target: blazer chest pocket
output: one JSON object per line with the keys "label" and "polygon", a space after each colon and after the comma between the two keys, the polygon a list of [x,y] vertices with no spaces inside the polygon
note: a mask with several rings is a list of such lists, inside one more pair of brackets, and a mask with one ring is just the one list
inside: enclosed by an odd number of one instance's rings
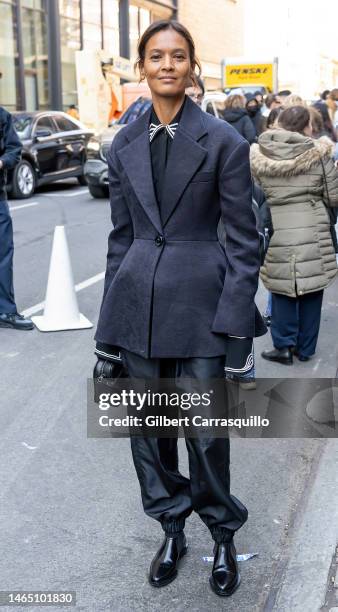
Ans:
{"label": "blazer chest pocket", "polygon": [[215,171],[210,171],[206,172],[197,172],[193,177],[191,181],[192,185],[194,183],[198,183],[207,182],[215,180]]}

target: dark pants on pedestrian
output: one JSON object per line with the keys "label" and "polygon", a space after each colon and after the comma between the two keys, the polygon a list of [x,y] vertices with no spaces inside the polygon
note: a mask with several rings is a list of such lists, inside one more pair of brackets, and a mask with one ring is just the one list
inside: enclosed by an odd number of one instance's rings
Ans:
{"label": "dark pants on pedestrian", "polygon": [[[144,511],[149,516],[159,521],[166,534],[175,534],[184,528],[186,518],[195,510],[209,529],[214,540],[218,542],[230,541],[234,532],[242,526],[247,518],[247,510],[241,502],[230,494],[230,472],[229,468],[230,448],[228,437],[213,438],[207,437],[185,438],[188,453],[190,480],[179,472],[178,459],[177,438],[163,438],[131,436],[131,446],[133,459],[140,485]],[[121,353],[130,377],[149,379],[168,378],[212,379],[224,377],[224,357],[172,359],[156,358],[146,359],[123,349]]]}
{"label": "dark pants on pedestrian", "polygon": [[12,222],[7,201],[3,200],[0,200],[0,313],[16,313],[17,310],[14,297],[13,278],[13,255],[14,251]]}
{"label": "dark pants on pedestrian", "polygon": [[272,314],[271,331],[274,347],[278,349],[282,349],[286,347],[295,347],[300,355],[306,357],[312,356],[315,352],[320,327],[321,311],[323,296],[323,290],[311,293],[294,298],[279,294],[272,293]]}

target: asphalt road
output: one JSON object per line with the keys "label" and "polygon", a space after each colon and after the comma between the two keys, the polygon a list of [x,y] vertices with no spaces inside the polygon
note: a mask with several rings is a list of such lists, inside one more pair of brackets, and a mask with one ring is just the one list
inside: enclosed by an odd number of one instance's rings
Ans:
{"label": "asphalt road", "polygon": [[[80,311],[93,322],[93,329],[52,333],[0,330],[0,590],[71,590],[77,593],[77,609],[92,612],[110,610],[199,611],[225,609],[238,612],[279,610],[278,601],[288,580],[298,581],[290,572],[290,559],[302,525],[304,539],[315,529],[318,518],[311,510],[315,486],[321,485],[321,543],[326,552],[317,562],[319,598],[325,591],[325,574],[328,560],[337,540],[335,510],[327,510],[333,494],[329,486],[323,486],[322,465],[324,457],[332,469],[338,462],[335,443],[329,447],[326,439],[242,439],[235,435],[232,441],[232,490],[249,508],[249,520],[236,537],[237,553],[259,553],[255,558],[241,563],[242,585],[234,597],[224,602],[210,591],[208,581],[211,565],[204,562],[201,557],[212,555],[212,543],[206,528],[195,514],[188,519],[186,531],[190,549],[182,563],[178,578],[168,588],[155,590],[147,584],[147,569],[162,537],[161,528],[143,514],[137,481],[131,459],[128,440],[93,440],[86,437],[86,380],[91,377],[94,362],[93,339],[103,287],[102,279],[77,292]],[[86,189],[68,181],[43,188],[28,201],[11,201],[15,234],[15,284],[17,304],[20,311],[31,312],[44,300],[54,225],[66,225],[75,285],[104,272],[110,218],[107,200],[93,200]],[[268,335],[256,341],[257,377],[334,377],[337,369],[337,314],[338,288],[336,284],[326,291],[320,340],[316,358],[308,363],[285,367],[264,362],[258,354],[272,344]],[[180,440],[181,470],[187,475],[187,459],[184,442]],[[264,305],[265,293],[261,287],[257,304]],[[306,572],[298,571],[302,584],[306,586]],[[304,549],[308,558],[313,553],[308,542]]]}

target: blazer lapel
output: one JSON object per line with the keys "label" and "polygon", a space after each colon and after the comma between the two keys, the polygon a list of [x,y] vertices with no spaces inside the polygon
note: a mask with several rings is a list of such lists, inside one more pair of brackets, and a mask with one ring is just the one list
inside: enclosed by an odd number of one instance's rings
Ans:
{"label": "blazer lapel", "polygon": [[182,194],[191,179],[203,162],[207,154],[207,150],[197,142],[201,137],[207,133],[203,120],[203,111],[193,102],[188,97],[185,101],[185,103],[180,121],[173,140],[167,165],[161,203],[161,216],[163,226],[167,223],[177,205]]}
{"label": "blazer lapel", "polygon": [[148,128],[149,118],[150,114],[148,110],[142,117],[143,121],[137,121],[136,130],[131,130],[127,137],[130,142],[121,149],[116,152],[128,177],[138,199],[152,223],[158,232],[162,233],[162,225],[158,205],[156,199],[153,183]]}

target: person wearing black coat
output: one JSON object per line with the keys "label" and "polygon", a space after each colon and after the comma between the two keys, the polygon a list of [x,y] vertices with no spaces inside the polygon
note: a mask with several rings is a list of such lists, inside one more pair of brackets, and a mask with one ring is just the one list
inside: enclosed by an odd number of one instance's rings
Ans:
{"label": "person wearing black coat", "polygon": [[245,108],[254,126],[257,138],[262,132],[263,130],[263,117],[261,111],[261,107],[257,100],[255,96],[249,93],[245,94],[246,102]]}
{"label": "person wearing black coat", "polygon": [[226,99],[225,106],[223,113],[223,119],[238,131],[238,133],[250,144],[256,141],[257,137],[256,130],[245,108],[246,101],[245,97],[237,94],[231,95]]}
{"label": "person wearing black coat", "polygon": [[22,330],[29,330],[34,328],[32,321],[25,318],[17,312],[17,307],[15,301],[13,283],[13,261],[14,249],[12,221],[7,201],[6,188],[6,182],[7,170],[14,168],[20,159],[21,155],[22,145],[13,126],[11,114],[0,106],[0,327]]}
{"label": "person wearing black coat", "polygon": [[[152,93],[153,106],[142,116],[117,133],[108,156],[111,214],[114,227],[109,236],[104,292],[96,334],[97,354],[104,356],[107,345],[118,347],[130,377],[143,379],[188,378],[198,380],[223,379],[229,344],[241,346],[246,339],[265,333],[266,329],[254,303],[254,297],[258,286],[259,258],[258,236],[251,204],[252,191],[248,143],[228,124],[205,113],[185,95],[185,88],[195,77],[196,58],[193,40],[184,26],[175,21],[158,21],[150,25],[141,38],[138,49],[141,77],[146,78]],[[240,583],[233,535],[246,521],[247,509],[230,491],[229,438],[207,436],[186,437],[189,462],[190,480],[180,473],[178,465],[177,438],[157,438],[153,436],[131,436],[132,456],[140,484],[143,507],[146,514],[160,523],[164,533],[164,539],[150,566],[149,581],[153,587],[164,587],[176,578],[180,558],[188,551],[184,532],[185,520],[195,510],[208,528],[214,543],[214,563],[210,579],[211,588],[220,596],[230,596]],[[217,227],[221,215],[227,232],[226,250],[220,245],[217,235]]]}

